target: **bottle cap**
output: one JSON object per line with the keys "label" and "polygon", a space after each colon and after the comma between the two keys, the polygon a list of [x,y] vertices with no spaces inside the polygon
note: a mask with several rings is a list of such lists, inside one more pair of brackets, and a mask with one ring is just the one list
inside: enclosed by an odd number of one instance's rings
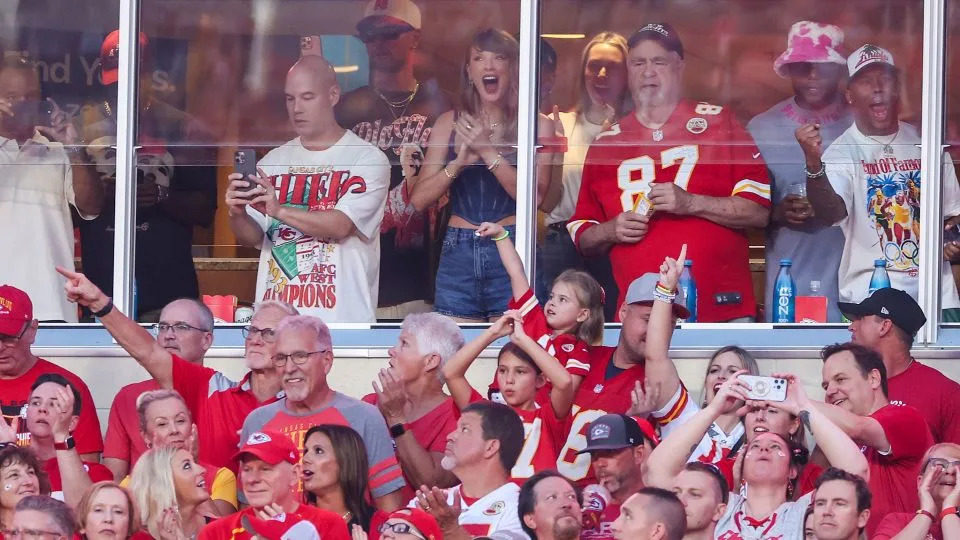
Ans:
{"label": "bottle cap", "polygon": [[876,259],[874,262],[874,267],[886,267],[886,260],[884,259]]}
{"label": "bottle cap", "polygon": [[792,260],[788,258],[784,258],[780,260],[780,266],[791,266],[792,264]]}
{"label": "bottle cap", "polygon": [[689,259],[687,259],[686,261],[685,259],[684,266],[687,267],[692,267],[693,263],[693,261]]}

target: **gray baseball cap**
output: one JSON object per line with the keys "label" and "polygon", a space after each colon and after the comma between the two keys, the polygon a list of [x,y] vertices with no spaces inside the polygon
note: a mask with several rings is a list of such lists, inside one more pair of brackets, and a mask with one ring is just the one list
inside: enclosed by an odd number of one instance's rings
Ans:
{"label": "gray baseball cap", "polygon": [[[659,273],[648,272],[636,279],[629,285],[625,298],[625,304],[644,303],[653,303],[655,299],[653,294],[659,279]],[[686,319],[690,316],[682,289],[678,288],[676,292],[676,296],[673,307],[675,315],[679,318]]]}

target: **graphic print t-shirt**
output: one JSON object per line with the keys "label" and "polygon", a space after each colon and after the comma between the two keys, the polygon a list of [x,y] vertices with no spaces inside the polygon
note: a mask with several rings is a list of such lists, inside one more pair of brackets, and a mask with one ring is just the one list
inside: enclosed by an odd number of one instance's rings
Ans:
{"label": "graphic print t-shirt", "polygon": [[357,230],[341,241],[313,237],[247,206],[247,211],[265,232],[258,271],[256,297],[259,301],[277,299],[290,303],[303,314],[320,317],[326,322],[374,322],[378,291],[380,244],[379,230],[389,184],[390,165],[383,153],[348,130],[337,143],[322,152],[305,149],[297,138],[269,152],[257,165],[271,178],[281,204],[312,212],[338,210],[350,218]]}
{"label": "graphic print t-shirt", "polygon": [[[831,144],[822,157],[831,187],[844,200],[848,216],[839,222],[845,236],[845,245],[839,271],[839,301],[844,302],[858,302],[867,297],[874,259],[885,259],[892,287],[904,290],[918,300],[918,275],[920,232],[920,189],[923,181],[920,160],[919,135],[913,126],[901,122],[896,137],[866,137],[854,124]],[[942,206],[945,217],[960,215],[960,188],[953,165],[945,153]],[[943,261],[942,266],[941,309],[956,308],[960,305],[949,262]],[[893,152],[885,153],[883,143],[887,144]]]}

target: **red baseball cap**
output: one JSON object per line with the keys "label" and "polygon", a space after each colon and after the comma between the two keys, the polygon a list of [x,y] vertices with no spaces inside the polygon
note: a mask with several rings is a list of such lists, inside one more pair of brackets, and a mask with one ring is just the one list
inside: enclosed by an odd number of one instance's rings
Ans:
{"label": "red baseball cap", "polygon": [[241,519],[241,525],[250,534],[262,538],[282,540],[322,540],[319,532],[311,522],[298,517],[285,514],[280,514],[268,519],[260,519],[252,515],[244,515]]}
{"label": "red baseball cap", "polygon": [[11,336],[19,336],[26,324],[33,319],[32,303],[26,292],[10,285],[0,285],[0,334]]}
{"label": "red baseball cap", "polygon": [[292,441],[289,436],[271,431],[259,431],[251,434],[232,458],[238,461],[244,454],[249,454],[271,465],[276,465],[284,461],[296,465],[299,461],[299,451]]}
{"label": "red baseball cap", "polygon": [[[120,35],[119,30],[115,30],[107,35],[102,44],[100,54],[101,80],[103,85],[115,84],[118,80],[119,48]],[[140,52],[142,56],[149,42],[147,35],[142,32],[139,34],[140,46]]]}
{"label": "red baseball cap", "polygon": [[389,514],[384,522],[393,519],[401,519],[407,521],[417,529],[426,540],[443,540],[442,532],[436,520],[432,515],[421,509],[417,508],[401,508]]}

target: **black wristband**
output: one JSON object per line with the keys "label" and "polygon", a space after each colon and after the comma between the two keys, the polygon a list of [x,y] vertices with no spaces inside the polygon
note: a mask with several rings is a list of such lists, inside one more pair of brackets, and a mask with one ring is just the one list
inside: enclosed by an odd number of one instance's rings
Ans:
{"label": "black wristband", "polygon": [[114,308],[114,304],[111,297],[105,306],[99,311],[91,313],[96,317],[101,318],[112,312]]}
{"label": "black wristband", "polygon": [[389,431],[391,436],[391,438],[395,439],[401,436],[407,432],[407,425],[402,423],[397,423],[399,424],[394,424],[389,427]]}

